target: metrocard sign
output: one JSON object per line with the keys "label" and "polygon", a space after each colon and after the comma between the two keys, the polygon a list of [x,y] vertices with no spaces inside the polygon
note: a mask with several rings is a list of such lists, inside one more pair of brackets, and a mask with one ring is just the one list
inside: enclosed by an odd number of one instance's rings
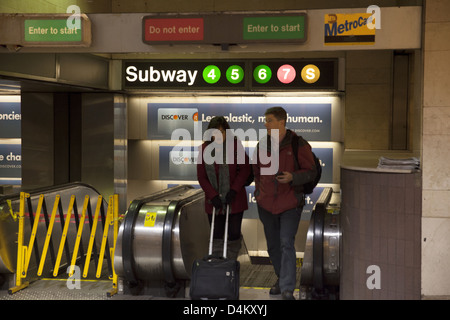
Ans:
{"label": "metrocard sign", "polygon": [[373,45],[375,42],[375,28],[369,28],[367,25],[367,20],[373,14],[369,13],[358,13],[354,14],[326,14],[324,21],[324,45]]}

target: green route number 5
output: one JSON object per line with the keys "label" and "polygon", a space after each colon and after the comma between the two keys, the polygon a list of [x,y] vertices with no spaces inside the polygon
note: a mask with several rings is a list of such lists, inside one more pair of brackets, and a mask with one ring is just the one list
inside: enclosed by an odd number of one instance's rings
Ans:
{"label": "green route number 5", "polygon": [[243,80],[244,76],[244,71],[241,66],[235,65],[233,65],[229,67],[226,72],[226,77],[229,82],[233,84],[235,84],[239,83]]}

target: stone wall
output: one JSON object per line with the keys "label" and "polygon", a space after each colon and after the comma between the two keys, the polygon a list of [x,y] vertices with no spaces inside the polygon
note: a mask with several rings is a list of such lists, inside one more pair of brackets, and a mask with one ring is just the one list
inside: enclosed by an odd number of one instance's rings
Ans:
{"label": "stone wall", "polygon": [[450,163],[450,44],[450,1],[444,0],[429,0],[425,1],[424,61],[423,108],[423,159],[423,196],[422,219],[422,296],[435,296],[450,295],[450,278],[448,274],[450,259]]}

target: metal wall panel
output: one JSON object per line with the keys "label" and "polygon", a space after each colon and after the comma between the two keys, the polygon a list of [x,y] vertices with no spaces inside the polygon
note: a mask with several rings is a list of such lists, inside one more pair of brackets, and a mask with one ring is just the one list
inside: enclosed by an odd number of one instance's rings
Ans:
{"label": "metal wall panel", "polygon": [[104,196],[108,196],[114,194],[114,112],[113,108],[114,104],[114,98],[112,94],[92,93],[85,93],[82,96],[82,157],[81,165],[82,175],[82,181],[95,187]]}
{"label": "metal wall panel", "polygon": [[128,100],[125,96],[119,95],[114,95],[114,193],[119,195],[119,212],[126,212],[128,202],[126,201],[128,181],[128,159],[127,120],[127,106]]}
{"label": "metal wall panel", "polygon": [[393,90],[392,113],[392,126],[391,149],[398,150],[408,150],[408,133],[409,129],[408,122],[409,106],[408,102],[409,72],[409,54],[394,54],[393,73]]}
{"label": "metal wall panel", "polygon": [[[109,61],[110,60],[89,54],[55,53],[22,53],[18,54],[4,53],[0,53],[0,74],[10,76],[19,76],[22,78],[47,81],[55,83],[61,83],[103,89],[107,89],[109,84]],[[71,88],[66,91],[74,90]]]}
{"label": "metal wall panel", "polygon": [[53,102],[53,93],[23,93],[21,98],[22,118],[22,187],[27,189],[53,185],[54,179],[54,142],[53,121],[54,117]]}
{"label": "metal wall panel", "polygon": [[51,78],[56,78],[56,54],[34,53],[23,55],[7,53],[2,53],[0,56],[0,72],[3,73],[24,74],[32,76],[37,76]]}
{"label": "metal wall panel", "polygon": [[58,59],[59,71],[58,80],[63,82],[66,81],[72,83],[78,83],[84,86],[90,86],[98,88],[108,88],[109,60],[87,54],[59,54]]}

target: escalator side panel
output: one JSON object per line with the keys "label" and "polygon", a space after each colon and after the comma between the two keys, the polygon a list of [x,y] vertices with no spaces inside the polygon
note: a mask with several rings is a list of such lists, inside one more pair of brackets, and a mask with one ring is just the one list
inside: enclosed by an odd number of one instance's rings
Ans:
{"label": "escalator side panel", "polygon": [[[209,231],[209,225],[207,217],[204,211],[204,195],[203,190],[185,186],[181,189],[169,188],[157,197],[150,197],[142,199],[140,208],[134,219],[132,230],[126,235],[124,225],[120,225],[118,240],[122,244],[116,247],[115,259],[116,273],[129,281],[128,273],[132,274],[136,282],[143,281],[163,280],[167,283],[173,283],[179,279],[189,279],[193,260],[206,255]],[[146,219],[149,215],[155,217],[154,224],[146,226]],[[127,247],[130,254],[126,257]],[[129,210],[126,216],[125,221],[131,211]]]}
{"label": "escalator side panel", "polygon": [[332,197],[332,188],[325,188],[318,200],[312,214],[308,230],[300,281],[301,290],[309,288],[316,293],[322,294],[328,287],[338,287],[340,279],[340,248],[341,236],[339,218],[339,214],[335,214],[332,209],[329,213],[328,207]]}

